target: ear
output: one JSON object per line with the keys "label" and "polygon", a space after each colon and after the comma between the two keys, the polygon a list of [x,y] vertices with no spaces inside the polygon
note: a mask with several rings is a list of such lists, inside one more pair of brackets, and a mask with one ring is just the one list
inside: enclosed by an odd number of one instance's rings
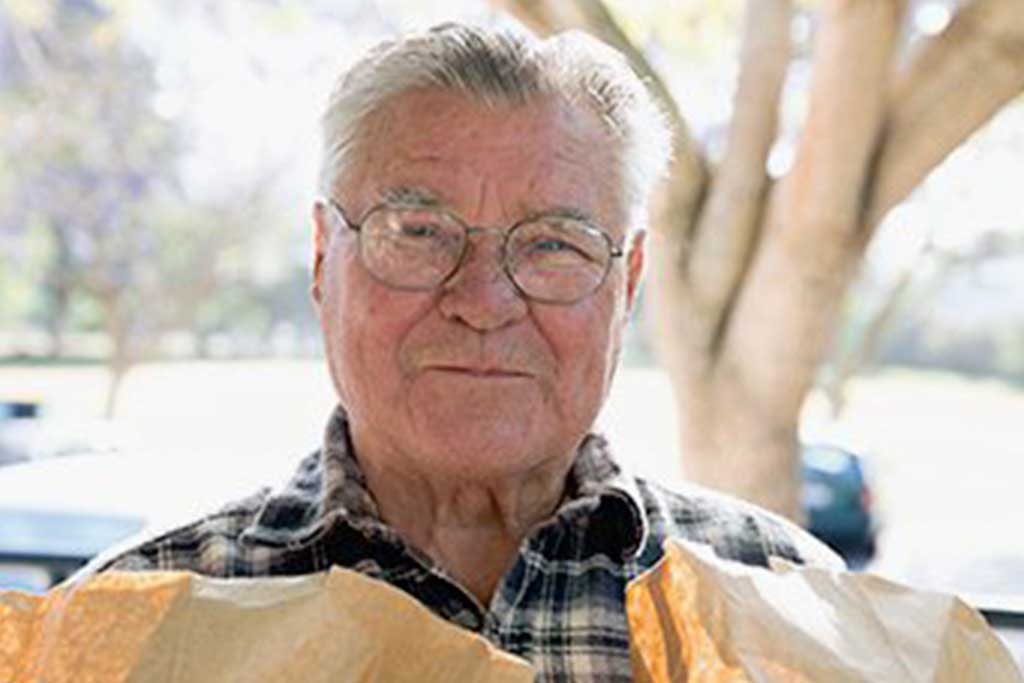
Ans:
{"label": "ear", "polygon": [[645,260],[645,248],[647,233],[642,229],[633,234],[626,254],[627,276],[627,311],[632,312],[643,273]]}
{"label": "ear", "polygon": [[318,313],[322,299],[323,273],[323,265],[330,238],[330,232],[329,219],[324,202],[318,199],[314,202],[312,214],[314,226],[313,243],[314,250],[312,268],[312,280],[310,288],[310,294]]}

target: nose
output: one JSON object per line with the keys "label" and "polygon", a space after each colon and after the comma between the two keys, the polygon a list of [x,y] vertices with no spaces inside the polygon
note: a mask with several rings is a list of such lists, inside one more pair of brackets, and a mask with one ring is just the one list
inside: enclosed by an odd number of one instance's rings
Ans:
{"label": "nose", "polygon": [[457,320],[478,331],[485,332],[495,330],[511,324],[522,318],[527,313],[528,305],[506,273],[502,263],[502,244],[503,236],[499,233],[484,235],[485,230],[473,230],[477,235],[467,243],[467,251],[459,268],[442,287],[439,305],[441,313],[449,319]]}

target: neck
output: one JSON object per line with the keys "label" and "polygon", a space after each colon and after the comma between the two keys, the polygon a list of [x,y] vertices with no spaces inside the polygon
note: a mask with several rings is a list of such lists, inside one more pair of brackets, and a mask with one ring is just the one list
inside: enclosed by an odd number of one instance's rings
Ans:
{"label": "neck", "polygon": [[397,530],[406,541],[427,554],[477,597],[483,605],[489,604],[497,584],[510,567],[522,542],[532,528],[552,515],[563,495],[565,479],[571,462],[563,458],[548,462],[527,472],[477,480],[452,478],[449,474],[416,472],[407,467],[391,467],[386,463],[407,462],[411,459],[377,458],[369,455],[361,459],[369,489],[376,500],[382,518]]}

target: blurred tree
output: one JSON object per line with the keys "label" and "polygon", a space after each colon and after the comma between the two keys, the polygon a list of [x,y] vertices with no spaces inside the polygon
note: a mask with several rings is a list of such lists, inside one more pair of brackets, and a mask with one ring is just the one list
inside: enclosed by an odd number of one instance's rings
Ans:
{"label": "blurred tree", "polygon": [[904,313],[884,326],[871,351],[877,362],[931,368],[1002,379],[1020,384],[1024,379],[1024,303],[1018,295],[1024,279],[1024,237],[998,230],[985,232],[971,246],[953,249],[927,244],[920,260],[921,269],[929,276],[915,278],[915,284],[902,292],[898,306]]}
{"label": "blurred tree", "polygon": [[[846,310],[842,315],[846,328],[837,335],[819,373],[818,384],[827,399],[832,419],[838,419],[847,406],[847,389],[851,379],[879,364],[888,338],[903,330],[923,325],[929,305],[955,272],[965,268],[973,268],[985,260],[1001,254],[986,247],[986,239],[968,249],[953,251],[938,248],[932,239],[927,239],[908,265],[889,283],[871,288],[863,286],[859,297],[852,294],[846,298],[847,307],[861,310]],[[923,350],[917,350],[918,358]]]}
{"label": "blurred tree", "polygon": [[4,95],[0,102],[0,145],[16,171],[2,177],[8,201],[0,213],[0,227],[6,235],[27,237],[42,230],[47,235],[48,253],[41,273],[35,274],[47,296],[41,313],[53,340],[53,354],[61,354],[69,314],[77,297],[96,307],[111,348],[107,359],[112,378],[104,413],[114,413],[119,385],[132,364],[152,353],[162,331],[175,327],[190,327],[195,310],[220,287],[220,263],[228,249],[242,246],[260,209],[261,186],[222,205],[183,204],[176,166],[182,148],[173,125],[153,112],[152,102],[157,91],[152,60],[126,39],[117,1],[65,0],[51,3],[0,0],[0,57],[3,61]]}
{"label": "blurred tree", "polygon": [[7,204],[3,224],[8,232],[43,230],[48,235],[49,256],[39,277],[46,297],[41,314],[53,340],[53,355],[63,352],[63,338],[73,297],[89,297],[100,306],[111,343],[112,394],[136,351],[133,343],[143,325],[130,317],[128,301],[138,276],[147,272],[142,260],[156,252],[156,237],[146,224],[149,214],[145,204],[153,194],[174,183],[172,173],[176,147],[170,127],[150,112],[149,101],[154,89],[150,61],[120,41],[120,27],[110,6],[86,0],[64,0],[54,3],[33,3],[5,0],[0,7],[0,23],[12,49],[5,56],[5,70],[9,75],[3,106],[3,148],[8,158],[17,160],[12,202]]}
{"label": "blurred tree", "polygon": [[[717,165],[696,144],[665,81],[623,25],[600,0],[494,0],[540,32],[581,26],[623,51],[638,72],[646,77],[676,124],[678,140],[671,180],[656,214],[651,248],[653,316],[660,356],[672,379],[678,403],[684,470],[691,479],[747,498],[796,519],[800,516],[796,420],[826,350],[846,291],[882,218],[957,146],[1024,89],[1024,14],[1019,0],[973,0],[959,4],[927,2],[932,12],[922,35],[906,17],[906,0],[828,0],[801,4],[803,24],[794,24],[794,4],[788,0],[747,0],[733,112]],[[779,132],[780,97],[793,54],[793,36],[798,25],[812,25],[814,36],[806,116],[787,172],[768,173],[768,161]],[[717,2],[710,9],[717,12],[735,3]]]}

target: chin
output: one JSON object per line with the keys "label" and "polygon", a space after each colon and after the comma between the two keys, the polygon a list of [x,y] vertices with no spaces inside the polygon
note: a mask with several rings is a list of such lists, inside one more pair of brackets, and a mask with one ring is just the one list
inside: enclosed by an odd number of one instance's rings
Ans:
{"label": "chin", "polygon": [[470,479],[492,478],[528,470],[542,463],[550,452],[522,421],[506,416],[498,416],[487,420],[476,416],[471,420],[465,418],[451,423],[431,419],[424,425],[428,431],[422,433],[423,452],[431,457],[431,466],[444,469],[452,476]]}
{"label": "chin", "polygon": [[454,389],[448,384],[422,382],[413,388],[408,397],[409,408],[421,436],[457,448],[459,443],[470,443],[492,449],[520,445],[525,435],[541,425],[543,418],[543,403],[534,386],[517,383],[506,387],[495,383],[481,383]]}

